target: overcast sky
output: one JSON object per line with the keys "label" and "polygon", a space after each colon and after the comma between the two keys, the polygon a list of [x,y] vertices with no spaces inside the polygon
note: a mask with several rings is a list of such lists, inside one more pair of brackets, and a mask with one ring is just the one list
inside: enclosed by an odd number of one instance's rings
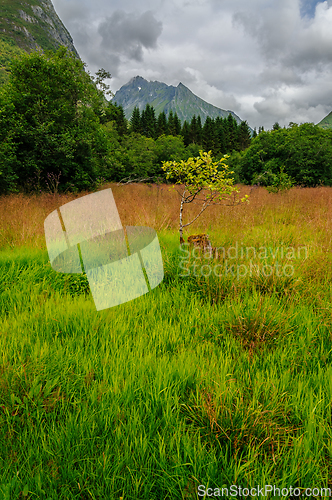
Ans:
{"label": "overcast sky", "polygon": [[111,73],[112,79],[108,82],[113,93],[133,77],[139,75],[148,80],[156,80],[176,87],[180,81],[199,97],[220,108],[233,111],[243,120],[247,120],[251,127],[270,129],[277,120],[282,127],[290,123],[318,122],[332,110],[332,1],[297,0],[77,0],[52,0],[56,11],[73,38],[75,46],[91,74],[103,67]]}

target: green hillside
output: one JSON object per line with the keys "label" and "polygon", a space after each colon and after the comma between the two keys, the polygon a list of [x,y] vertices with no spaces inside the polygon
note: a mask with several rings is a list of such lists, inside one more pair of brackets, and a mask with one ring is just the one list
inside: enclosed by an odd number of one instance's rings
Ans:
{"label": "green hillside", "polygon": [[317,125],[324,129],[328,129],[332,128],[332,111],[322,120]]}
{"label": "green hillside", "polygon": [[236,120],[240,124],[242,120],[232,111],[221,109],[208,103],[191,92],[186,86],[181,83],[176,87],[157,81],[149,82],[140,76],[136,76],[118,90],[115,94],[113,101],[122,106],[124,110],[126,118],[130,119],[134,108],[138,107],[141,112],[149,104],[153,106],[157,116],[163,111],[168,115],[170,111],[176,112],[182,123],[185,121],[190,122],[194,115],[201,117],[202,124],[204,124],[207,117],[215,118],[219,116],[224,118],[231,114]]}
{"label": "green hillside", "polygon": [[184,85],[180,82],[176,89],[174,97],[166,107],[166,114],[171,110],[176,113],[182,122],[191,120],[193,115],[200,116],[203,124],[208,116],[211,118],[215,118],[218,116],[225,118],[230,114],[235,118],[238,123],[242,121],[233,111],[221,109],[208,103],[194,94]]}
{"label": "green hillside", "polygon": [[73,41],[69,33],[59,18],[55,11],[51,0],[30,0],[26,1],[14,0],[0,0],[0,84],[5,83],[8,78],[10,61],[14,56],[19,55],[22,51],[31,52],[31,50],[55,50],[61,45],[67,46],[78,58],[79,56],[73,44]]}
{"label": "green hillside", "polygon": [[14,57],[21,54],[24,51],[16,45],[14,41],[9,39],[7,40],[0,38],[0,86],[7,82],[9,73],[9,67],[11,59]]}
{"label": "green hillside", "polygon": [[138,107],[142,112],[148,102],[150,104],[154,107],[157,115],[162,112],[167,105],[173,98],[175,94],[175,87],[166,85],[165,83],[154,81],[156,82],[150,82],[139,76],[133,78],[126,84],[121,87],[115,94],[113,101],[121,105],[124,110],[126,118],[129,120],[135,107]]}

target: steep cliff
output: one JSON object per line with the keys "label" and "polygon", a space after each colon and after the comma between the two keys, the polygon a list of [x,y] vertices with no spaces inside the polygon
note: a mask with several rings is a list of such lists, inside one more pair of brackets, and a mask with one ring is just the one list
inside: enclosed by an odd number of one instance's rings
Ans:
{"label": "steep cliff", "polygon": [[59,18],[54,8],[51,0],[0,0],[0,84],[7,80],[9,62],[14,55],[18,54],[22,51],[41,50],[55,50],[61,45],[66,46],[75,56],[79,58],[78,53],[75,48],[71,36]]}

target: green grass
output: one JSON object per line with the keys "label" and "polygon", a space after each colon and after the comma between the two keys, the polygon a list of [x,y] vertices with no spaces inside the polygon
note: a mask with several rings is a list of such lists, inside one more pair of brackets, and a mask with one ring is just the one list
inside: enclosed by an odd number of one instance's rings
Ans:
{"label": "green grass", "polygon": [[[3,248],[0,254],[0,347],[0,491],[3,499],[117,499],[130,500],[198,499],[198,485],[214,488],[235,485],[243,488],[270,485],[282,488],[331,488],[331,412],[332,390],[331,345],[331,259],[317,248],[309,229],[303,240],[312,245],[307,259],[297,258],[291,261],[295,271],[292,276],[261,275],[203,277],[200,265],[218,265],[207,259],[190,259],[179,268],[181,256],[175,232],[164,231],[159,234],[163,254],[165,277],[161,285],[146,295],[120,306],[97,312],[85,276],[59,274],[51,269],[46,251],[23,248]],[[290,226],[277,240],[258,229],[247,233],[242,245],[268,244],[273,247],[296,244],[296,230]],[[228,248],[235,243],[228,237],[219,235],[220,244]],[[237,258],[234,265],[249,265],[249,260]],[[196,263],[196,277],[191,271]],[[266,261],[273,265],[271,254]]]}

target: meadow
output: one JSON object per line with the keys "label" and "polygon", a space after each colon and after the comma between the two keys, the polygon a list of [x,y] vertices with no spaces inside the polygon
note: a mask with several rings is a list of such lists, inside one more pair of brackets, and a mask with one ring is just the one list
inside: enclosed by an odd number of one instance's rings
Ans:
{"label": "meadow", "polygon": [[[249,489],[270,485],[275,488],[266,498],[324,498],[324,488],[332,488],[332,456],[331,423],[332,386],[331,343],[332,315],[331,298],[332,188],[293,188],[286,193],[271,194],[261,187],[251,190],[249,204],[210,207],[187,231],[186,235],[207,232],[220,253],[218,260],[180,250],[178,230],[179,196],[166,185],[105,185],[112,188],[123,225],[152,226],[158,233],[164,264],[164,280],[155,290],[133,301],[97,313],[86,276],[57,273],[50,266],[44,235],[44,219],[56,208],[86,193],[72,194],[9,195],[0,197],[0,495],[2,499],[89,500],[150,500],[215,498],[256,497]],[[196,213],[197,206],[186,207],[185,218]],[[249,194],[250,188],[241,186],[241,194]]]}

